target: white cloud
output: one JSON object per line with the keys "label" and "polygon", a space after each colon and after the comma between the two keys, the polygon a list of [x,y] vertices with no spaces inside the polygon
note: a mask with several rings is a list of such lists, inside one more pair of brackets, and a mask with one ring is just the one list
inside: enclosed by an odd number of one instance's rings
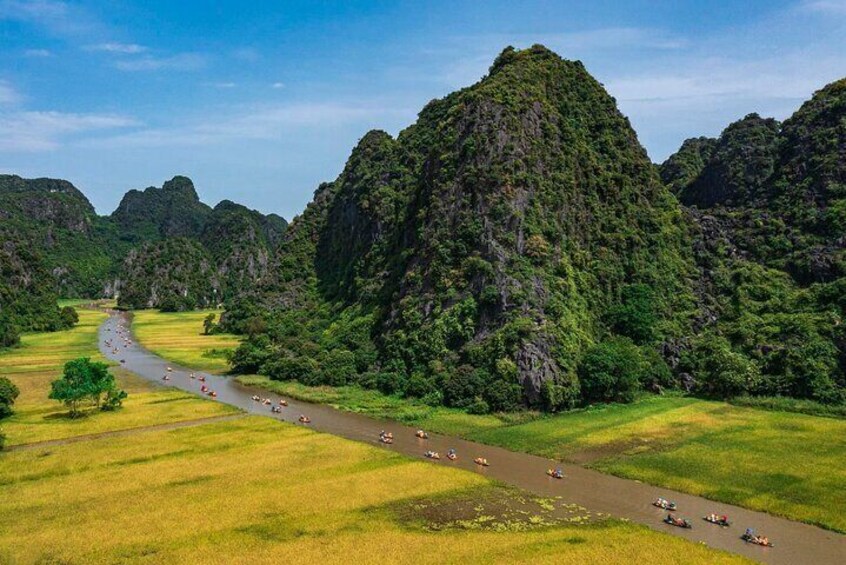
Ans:
{"label": "white cloud", "polygon": [[271,86],[271,88],[276,89],[281,89],[285,88],[286,85],[282,82],[274,82]]}
{"label": "white cloud", "polygon": [[115,67],[120,70],[129,71],[181,70],[187,71],[198,70],[206,66],[207,62],[205,56],[195,53],[182,53],[171,56],[163,57],[146,56],[134,59],[119,60],[115,63]]}
{"label": "white cloud", "polygon": [[826,14],[833,14],[846,15],[846,0],[807,0],[802,3],[800,7],[808,11]]}
{"label": "white cloud", "polygon": [[485,75],[497,54],[508,44],[522,49],[535,44],[542,44],[567,59],[576,59],[624,51],[630,55],[635,52],[662,53],[677,51],[689,46],[687,40],[661,30],[627,27],[612,27],[589,30],[541,34],[518,33],[514,34],[488,34],[476,36],[456,36],[443,48],[425,49],[424,53],[449,61],[440,71],[440,79],[452,87],[463,87],[475,82]]}
{"label": "white cloud", "polygon": [[231,89],[236,87],[238,85],[234,82],[213,82],[215,83],[210,83],[210,86],[220,89]]}
{"label": "white cloud", "polygon": [[20,99],[19,94],[7,83],[3,81],[0,81],[0,106],[5,105],[9,105],[17,103]]}
{"label": "white cloud", "polygon": [[18,112],[0,113],[0,151],[43,151],[58,148],[66,136],[140,125],[137,121],[129,117],[112,114],[81,114],[50,111],[22,111]]}
{"label": "white cloud", "polygon": [[76,36],[89,33],[103,27],[83,9],[77,5],[60,1],[46,0],[0,0],[0,20],[8,20],[28,23],[42,27],[54,35],[67,36]]}
{"label": "white cloud", "polygon": [[99,44],[86,46],[86,50],[93,51],[99,51],[111,53],[128,54],[136,54],[144,52],[148,50],[147,47],[138,44],[130,43],[107,42]]}
{"label": "white cloud", "polygon": [[173,127],[144,129],[136,132],[88,141],[86,145],[107,146],[133,146],[156,147],[205,145],[231,141],[280,139],[289,135],[298,128],[318,129],[323,128],[329,129],[360,122],[368,129],[375,122],[384,122],[385,118],[393,115],[414,116],[414,110],[403,108],[387,108],[377,105],[331,103],[308,103],[242,108],[235,112],[207,116],[200,120]]}
{"label": "white cloud", "polygon": [[52,54],[49,50],[45,49],[28,49],[24,51],[24,56],[34,58],[44,58],[52,56]]}
{"label": "white cloud", "polygon": [[241,61],[253,63],[261,59],[261,54],[257,49],[249,47],[241,48],[234,50],[232,56],[237,59]]}

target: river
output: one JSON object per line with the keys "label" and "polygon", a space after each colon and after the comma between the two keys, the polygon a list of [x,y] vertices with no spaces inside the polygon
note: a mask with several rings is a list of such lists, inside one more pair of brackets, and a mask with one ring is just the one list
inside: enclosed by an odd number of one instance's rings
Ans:
{"label": "river", "polygon": [[[541,496],[561,496],[565,501],[578,504],[595,513],[603,513],[646,525],[651,528],[764,562],[780,565],[807,563],[818,565],[846,565],[846,536],[813,526],[726,504],[605,474],[578,466],[559,463],[544,458],[438,434],[430,434],[426,440],[415,437],[415,429],[395,423],[334,409],[328,406],[286,399],[289,403],[279,414],[271,413],[270,407],[253,400],[252,396],[269,397],[276,406],[281,396],[244,386],[231,378],[200,372],[196,376],[205,376],[205,383],[190,377],[191,369],[177,366],[146,350],[134,340],[126,345],[120,335],[126,336],[130,330],[131,314],[111,312],[110,318],[99,329],[100,349],[107,358],[121,362],[124,368],[144,378],[209,398],[199,391],[203,383],[218,394],[214,400],[254,413],[299,425],[297,421],[301,413],[312,419],[309,426],[318,431],[374,445],[420,459],[427,450],[439,452],[443,458],[431,463],[452,466],[481,474]],[[666,513],[650,503],[659,496],[676,502],[680,510],[676,515],[688,518],[693,524],[693,529],[684,529],[664,524],[662,520]],[[766,548],[746,543],[739,538],[747,526],[768,537],[776,547]],[[713,512],[730,516],[731,527],[724,528],[705,522],[702,517]],[[394,444],[386,445],[378,441],[381,429],[393,432]],[[565,479],[557,480],[546,475],[546,469],[563,468]],[[450,447],[456,449],[460,458],[449,462],[444,455]],[[483,468],[473,463],[475,457],[485,457],[491,465]],[[105,344],[109,339],[118,349],[117,354]],[[166,372],[171,379],[164,384],[162,378]]]}

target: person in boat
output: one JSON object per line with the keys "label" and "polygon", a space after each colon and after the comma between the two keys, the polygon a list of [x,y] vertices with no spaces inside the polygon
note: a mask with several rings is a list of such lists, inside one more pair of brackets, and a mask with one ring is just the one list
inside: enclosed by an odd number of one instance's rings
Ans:
{"label": "person in boat", "polygon": [[563,472],[561,468],[556,468],[552,473],[553,478],[559,478],[557,479],[563,478]]}
{"label": "person in boat", "polygon": [[416,432],[416,437],[423,439],[428,439],[428,434],[424,431],[422,429],[418,429]]}
{"label": "person in boat", "polygon": [[447,453],[447,457],[451,460],[455,460],[457,457],[457,453],[455,449],[454,448],[450,448]]}
{"label": "person in boat", "polygon": [[750,528],[747,528],[745,532],[744,537],[749,538],[755,538],[754,530]]}

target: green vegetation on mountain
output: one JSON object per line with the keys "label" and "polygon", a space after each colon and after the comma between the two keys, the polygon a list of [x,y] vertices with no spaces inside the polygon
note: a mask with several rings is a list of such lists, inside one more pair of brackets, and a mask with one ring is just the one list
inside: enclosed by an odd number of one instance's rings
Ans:
{"label": "green vegetation on mountain", "polygon": [[505,49],[482,82],[426,105],[417,122],[394,139],[382,132],[370,132],[359,143],[337,181],[321,186],[307,210],[291,224],[276,260],[274,279],[258,291],[232,300],[223,324],[244,332],[246,323],[262,316],[267,329],[247,341],[234,357],[235,368],[318,385],[354,383],[478,411],[513,409],[525,403],[557,410],[582,401],[579,368],[589,349],[610,339],[609,350],[628,338],[644,370],[635,377],[637,384],[663,378],[665,367],[653,350],[661,341],[683,335],[694,306],[687,280],[693,270],[679,207],[659,179],[630,126],[600,84],[579,63],[565,61],[541,46],[521,51]]}
{"label": "green vegetation on mountain", "polygon": [[111,218],[118,228],[122,238],[138,243],[170,237],[198,237],[212,209],[200,201],[192,181],[185,176],[177,176],[163,184],[161,188],[149,187],[142,191],[132,190],[126,193]]}
{"label": "green vegetation on mountain", "polygon": [[55,295],[116,296],[120,307],[181,311],[226,305],[226,311],[209,330],[235,332],[247,337],[230,357],[234,370],[312,385],[354,385],[480,414],[528,407],[553,411],[598,401],[629,400],[642,390],[680,389],[711,397],[788,397],[835,406],[846,401],[846,300],[846,78],[823,88],[784,123],[751,114],[727,127],[718,139],[691,138],[659,168],[652,164],[614,101],[578,62],[566,61],[539,45],[526,50],[504,49],[481,82],[425,105],[416,122],[395,137],[373,130],[360,139],[338,179],[320,186],[304,212],[287,228],[284,220],[224,200],[213,209],[201,202],[190,179],[176,176],[161,187],[128,192],[112,217],[98,217],[84,196],[66,181],[0,176],[0,268],[0,346],[14,344],[21,330],[64,328],[74,317],[55,308]]}
{"label": "green vegetation on mountain", "polygon": [[57,299],[49,272],[45,268],[42,257],[20,232],[16,231],[12,226],[0,225],[0,349],[17,345],[21,333],[25,331],[53,331],[72,327],[78,321],[75,312],[70,306],[60,310],[57,304]]}
{"label": "green vegetation on mountain", "polygon": [[[703,313],[699,321],[702,327],[683,354],[678,368],[695,376],[701,392],[722,397],[743,394],[797,397],[836,405],[846,400],[844,370],[846,363],[846,334],[842,322],[846,314],[844,258],[846,254],[846,223],[838,221],[837,212],[846,178],[846,81],[839,81],[820,90],[783,124],[753,114],[729,126],[695,167],[693,145],[709,145],[701,140],[690,140],[662,166],[662,175],[684,203],[696,206],[688,210],[700,274],[697,288]],[[679,175],[680,163],[689,163],[690,176]]]}
{"label": "green vegetation on mountain", "polygon": [[[214,210],[200,201],[190,179],[178,176],[164,183],[163,187],[129,191],[111,216],[99,217],[83,194],[67,181],[48,179],[25,179],[10,175],[0,175],[0,219],[3,223],[0,239],[5,247],[2,258],[5,280],[25,281],[29,292],[13,300],[4,296],[0,306],[0,342],[15,342],[13,330],[46,329],[51,325],[41,310],[51,309],[57,295],[95,298],[118,296],[120,306],[135,308],[155,306],[179,310],[220,303],[228,292],[254,284],[266,274],[268,259],[286,227],[285,220],[273,214],[266,216],[229,201],[222,201]],[[18,304],[17,309],[39,323],[10,323],[3,309],[16,310],[9,304]],[[9,284],[4,284],[0,292],[10,294]]]}

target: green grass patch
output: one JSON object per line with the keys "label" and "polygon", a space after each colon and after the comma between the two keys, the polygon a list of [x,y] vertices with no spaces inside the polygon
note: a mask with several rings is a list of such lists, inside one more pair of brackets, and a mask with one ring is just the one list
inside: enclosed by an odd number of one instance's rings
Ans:
{"label": "green grass patch", "polygon": [[203,320],[210,314],[214,314],[218,319],[223,310],[205,310],[184,312],[166,313],[155,310],[134,311],[132,329],[137,340],[152,352],[177,364],[199,370],[217,373],[224,373],[228,371],[227,353],[238,346],[240,337],[229,334],[203,335]]}

